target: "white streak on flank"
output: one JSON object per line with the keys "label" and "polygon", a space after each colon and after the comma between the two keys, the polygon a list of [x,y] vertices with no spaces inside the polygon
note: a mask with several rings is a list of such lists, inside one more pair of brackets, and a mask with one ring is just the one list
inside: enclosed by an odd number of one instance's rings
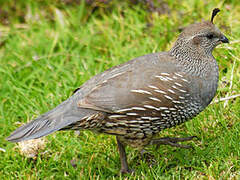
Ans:
{"label": "white streak on flank", "polygon": [[[127,67],[130,65],[128,64],[123,64],[125,65],[121,66],[121,69],[123,72],[127,72],[123,70],[128,68]],[[116,68],[112,70],[112,73],[114,73],[114,72],[119,70],[120,69]],[[102,74],[105,75],[105,73]]]}
{"label": "white streak on flank", "polygon": [[135,136],[140,139],[144,137],[144,133],[137,133]]}
{"label": "white streak on flank", "polygon": [[123,118],[128,116],[125,115],[111,115],[110,114],[109,119],[119,118]]}
{"label": "white streak on flank", "polygon": [[[131,131],[134,132],[134,131],[138,132],[140,128],[139,127],[137,128],[133,128],[132,126]],[[125,130],[125,132],[126,132],[126,131]]]}
{"label": "white streak on flank", "polygon": [[123,74],[125,72],[119,72],[121,73],[117,73],[111,76],[109,79],[111,79]]}
{"label": "white streak on flank", "polygon": [[121,121],[122,122],[118,122],[119,125],[126,126],[126,123]]}
{"label": "white streak on flank", "polygon": [[151,130],[152,132],[151,128],[144,128],[145,133],[147,134],[149,134],[147,133],[152,134]]}
{"label": "white streak on flank", "polygon": [[167,94],[167,93],[161,90],[157,90],[157,89],[153,91],[163,94]]}
{"label": "white streak on flank", "polygon": [[[177,90],[181,92],[185,93],[188,92],[184,90],[177,87],[173,85],[172,87]],[[188,96],[188,95],[187,94],[187,96]]]}
{"label": "white streak on flank", "polygon": [[164,94],[165,98],[172,100],[174,100],[169,96],[165,95]]}
{"label": "white streak on flank", "polygon": [[153,117],[149,120],[157,120],[161,118],[158,117]]}
{"label": "white streak on flank", "polygon": [[110,127],[114,126],[114,124],[112,123],[107,122],[105,125],[105,126]]}
{"label": "white streak on flank", "polygon": [[154,89],[158,89],[156,86],[148,85],[148,87]]}
{"label": "white streak on flank", "polygon": [[144,105],[145,108],[154,109],[154,110],[158,110],[159,109],[155,107],[150,105]]}
{"label": "white streak on flank", "polygon": [[135,113],[126,113],[127,115],[132,116],[137,116],[139,114]]}
{"label": "white streak on flank", "polygon": [[183,87],[182,85],[176,82],[174,84],[178,86]]}
{"label": "white streak on flank", "polygon": [[141,107],[133,107],[130,109],[134,110],[138,110],[142,111],[147,110],[145,108]]}
{"label": "white streak on flank", "polygon": [[162,76],[157,75],[154,77],[158,78],[163,81],[168,81],[168,79]]}
{"label": "white streak on flank", "polygon": [[175,75],[180,76],[178,77],[183,77],[181,74],[175,73]]}
{"label": "white streak on flank", "polygon": [[178,90],[181,92],[186,93],[187,91],[180,89]]}
{"label": "white streak on flank", "polygon": [[189,82],[187,79],[181,78],[182,81]]}
{"label": "white streak on flank", "polygon": [[161,102],[161,100],[157,98],[153,97],[150,97],[148,98],[154,101]]}
{"label": "white streak on flank", "polygon": [[175,79],[177,79],[179,78],[173,75],[172,77]]}
{"label": "white streak on flank", "polygon": [[86,120],[89,116],[84,116],[81,120],[82,122],[82,120]]}
{"label": "white streak on flank", "polygon": [[171,101],[176,104],[181,104],[181,102],[179,101],[173,100],[175,101]]}
{"label": "white streak on flank", "polygon": [[142,116],[141,119],[148,119],[148,120],[152,118],[150,117]]}
{"label": "white streak on flank", "polygon": [[169,77],[164,77],[169,80],[173,80],[173,79]]}
{"label": "white streak on flank", "polygon": [[92,127],[96,126],[96,124],[92,124],[91,123],[90,128],[94,128]]}
{"label": "white streak on flank", "polygon": [[93,120],[94,115],[89,116],[86,120],[87,121],[91,120],[92,118]]}
{"label": "white streak on flank", "polygon": [[140,121],[138,120],[130,120],[132,121],[128,121],[125,123],[130,125],[132,123],[138,123]]}
{"label": "white streak on flank", "polygon": [[161,116],[166,116],[166,114],[162,113],[161,112]]}
{"label": "white streak on flank", "polygon": [[131,92],[134,92],[143,94],[147,94],[152,95],[152,93],[148,91],[139,89],[140,90],[131,90]]}
{"label": "white streak on flank", "polygon": [[167,73],[159,73],[162,75],[169,76],[171,74]]}
{"label": "white streak on flank", "polygon": [[160,121],[155,124],[157,125],[165,124],[165,122]]}
{"label": "white streak on flank", "polygon": [[119,113],[121,112],[130,111],[133,109],[129,108],[125,108],[127,109],[122,109],[115,111]]}
{"label": "white streak on flank", "polygon": [[176,93],[173,91],[174,90],[169,89],[168,90],[168,91],[174,94]]}
{"label": "white streak on flank", "polygon": [[177,90],[179,90],[179,88],[174,85],[171,87]]}
{"label": "white streak on flank", "polygon": [[[121,123],[128,124],[129,122],[129,120],[121,120]],[[115,123],[115,122],[114,121],[114,123]]]}
{"label": "white streak on flank", "polygon": [[175,108],[169,108],[169,110],[174,111],[177,109]]}
{"label": "white streak on flank", "polygon": [[159,107],[159,110],[166,110],[170,108],[164,107]]}
{"label": "white streak on flank", "polygon": [[179,96],[179,99],[185,99],[185,97],[181,96]]}

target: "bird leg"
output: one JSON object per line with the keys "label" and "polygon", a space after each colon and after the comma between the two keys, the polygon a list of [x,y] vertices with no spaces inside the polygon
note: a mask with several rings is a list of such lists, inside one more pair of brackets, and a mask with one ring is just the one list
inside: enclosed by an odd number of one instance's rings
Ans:
{"label": "bird leg", "polygon": [[121,168],[120,173],[124,174],[126,173],[130,173],[131,171],[128,166],[126,154],[124,145],[122,144],[118,138],[119,137],[116,137],[118,149],[120,157],[121,164]]}
{"label": "bird leg", "polygon": [[156,144],[158,148],[161,145],[169,145],[175,147],[185,148],[188,149],[193,147],[189,145],[186,145],[178,144],[178,142],[190,141],[191,140],[194,138],[198,138],[195,136],[189,136],[191,137],[179,138],[171,137],[167,137],[156,139],[151,140],[150,144],[154,145],[155,144]]}

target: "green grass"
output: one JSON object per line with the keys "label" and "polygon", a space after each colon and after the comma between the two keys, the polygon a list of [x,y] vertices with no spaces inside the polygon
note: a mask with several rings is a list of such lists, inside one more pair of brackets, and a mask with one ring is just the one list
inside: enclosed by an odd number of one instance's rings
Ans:
{"label": "green grass", "polygon": [[[35,160],[21,156],[15,144],[7,142],[5,138],[22,123],[24,123],[53,108],[71,95],[73,91],[91,77],[113,66],[127,61],[135,57],[150,53],[169,50],[179,33],[179,29],[202,19],[209,19],[213,8],[218,7],[222,10],[216,18],[215,23],[230,40],[231,44],[221,45],[213,52],[219,64],[220,72],[220,80],[216,99],[240,93],[240,21],[240,6],[237,1],[224,1],[216,0],[209,3],[203,1],[191,0],[177,1],[173,2],[169,0],[169,14],[150,13],[139,6],[130,7],[125,3],[116,4],[111,10],[103,14],[101,9],[90,15],[84,4],[71,6],[62,6],[31,1],[25,11],[21,9],[23,4],[19,3],[16,8],[16,13],[23,12],[25,20],[16,16],[9,17],[9,24],[0,26],[1,35],[0,44],[0,148],[4,148],[6,152],[0,151],[0,179],[107,179],[122,179],[126,177],[130,179],[154,179],[240,179],[240,98],[229,100],[225,108],[223,102],[213,104],[193,120],[177,127],[162,131],[159,136],[177,136],[182,137],[196,135],[199,139],[189,143],[195,147],[191,150],[162,146],[158,149],[151,147],[147,148],[148,153],[146,158],[139,157],[138,152],[131,148],[127,148],[129,164],[135,171],[134,175],[119,176],[119,158],[114,137],[84,131],[78,136],[71,131],[55,133],[47,137],[47,145]],[[76,168],[72,167],[70,160],[75,159],[77,164]],[[5,3],[3,7],[10,12]],[[147,26],[150,22],[151,26]]]}

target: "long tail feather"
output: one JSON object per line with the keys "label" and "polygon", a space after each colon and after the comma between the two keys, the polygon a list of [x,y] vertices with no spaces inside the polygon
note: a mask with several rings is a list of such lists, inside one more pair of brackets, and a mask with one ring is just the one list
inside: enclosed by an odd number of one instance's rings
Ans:
{"label": "long tail feather", "polygon": [[73,103],[69,100],[67,100],[62,103],[54,109],[42,115],[36,119],[20,127],[13,132],[10,136],[6,138],[6,140],[14,142],[16,142],[33,139],[39,138],[61,129],[79,121],[84,117],[85,117],[92,114],[96,112],[87,109],[83,109],[79,108]]}

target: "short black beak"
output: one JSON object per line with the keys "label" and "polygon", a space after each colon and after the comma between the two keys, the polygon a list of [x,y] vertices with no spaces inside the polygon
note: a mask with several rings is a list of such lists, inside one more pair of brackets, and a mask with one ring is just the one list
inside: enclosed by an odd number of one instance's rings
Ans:
{"label": "short black beak", "polygon": [[223,35],[222,37],[221,35],[220,41],[223,43],[229,43],[229,41],[227,37]]}

